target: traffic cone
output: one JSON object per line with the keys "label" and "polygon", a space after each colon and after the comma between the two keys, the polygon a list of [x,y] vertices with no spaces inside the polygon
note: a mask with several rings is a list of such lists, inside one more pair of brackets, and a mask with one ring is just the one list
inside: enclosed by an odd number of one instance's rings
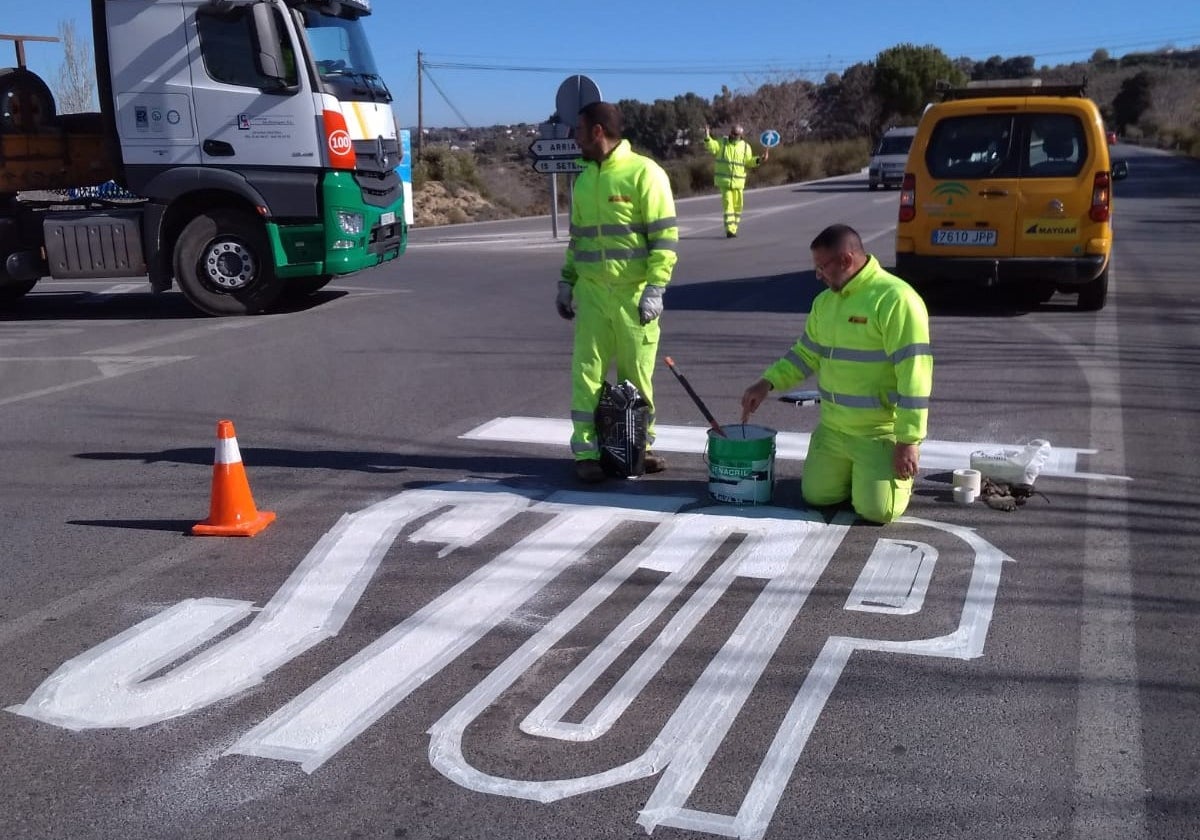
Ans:
{"label": "traffic cone", "polygon": [[220,419],[217,426],[218,441],[215,452],[210,510],[209,518],[192,526],[192,535],[238,536],[253,536],[268,526],[277,517],[274,512],[258,511],[252,497],[243,465],[232,421]]}

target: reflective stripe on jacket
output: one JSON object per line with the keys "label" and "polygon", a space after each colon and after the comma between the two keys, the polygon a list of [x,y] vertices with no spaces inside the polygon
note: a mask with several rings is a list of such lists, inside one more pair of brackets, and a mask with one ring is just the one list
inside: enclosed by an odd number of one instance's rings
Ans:
{"label": "reflective stripe on jacket", "polygon": [[602,163],[588,161],[574,186],[570,236],[561,278],[573,285],[581,277],[618,286],[634,286],[644,283],[667,286],[677,259],[678,231],[673,197],[668,177],[663,169],[651,159],[633,151],[628,141],[622,140]]}
{"label": "reflective stripe on jacket", "polygon": [[907,283],[882,269],[875,256],[838,292],[827,289],[816,297],[802,337],[784,357],[769,367],[763,375],[777,391],[792,387],[816,372],[821,396],[821,422],[837,430],[854,435],[894,434],[899,442],[918,443],[926,437],[928,407],[931,394],[933,360],[926,307],[918,294]]}
{"label": "reflective stripe on jacket", "polygon": [[708,137],[705,141],[706,149],[715,156],[715,185],[722,189],[744,189],[747,169],[757,167],[760,163],[759,157],[755,156],[749,143],[740,138],[732,140],[727,137],[717,138]]}

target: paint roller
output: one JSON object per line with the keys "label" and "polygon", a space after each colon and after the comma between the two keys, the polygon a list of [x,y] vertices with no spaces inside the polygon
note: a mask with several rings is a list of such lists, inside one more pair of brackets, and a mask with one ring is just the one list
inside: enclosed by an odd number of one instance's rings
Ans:
{"label": "paint roller", "polygon": [[700,410],[714,431],[722,437],[727,437],[724,431],[685,377],[676,367],[671,357],[664,357],[665,363],[681,384]]}

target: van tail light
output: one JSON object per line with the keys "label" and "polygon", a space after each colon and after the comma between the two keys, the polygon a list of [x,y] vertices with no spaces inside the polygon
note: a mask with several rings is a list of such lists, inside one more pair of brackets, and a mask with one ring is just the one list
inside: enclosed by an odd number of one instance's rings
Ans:
{"label": "van tail light", "polygon": [[899,222],[911,222],[915,217],[915,176],[911,173],[905,173],[901,186],[899,200]]}
{"label": "van tail light", "polygon": [[1095,175],[1093,189],[1091,205],[1089,212],[1090,219],[1095,222],[1106,222],[1110,219],[1111,185],[1109,172],[1100,172]]}

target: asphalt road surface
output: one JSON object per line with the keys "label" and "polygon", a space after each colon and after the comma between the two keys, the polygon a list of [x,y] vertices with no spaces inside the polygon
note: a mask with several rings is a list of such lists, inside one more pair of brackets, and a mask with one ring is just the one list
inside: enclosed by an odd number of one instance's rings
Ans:
{"label": "asphalt road surface", "polygon": [[[0,821],[4,838],[603,838],[662,837],[1163,840],[1200,836],[1200,679],[1197,572],[1200,415],[1200,303],[1194,287],[1200,235],[1200,166],[1125,146],[1132,174],[1116,188],[1116,241],[1109,306],[1080,314],[1068,294],[1032,308],[978,290],[931,302],[936,387],[916,495],[904,520],[881,529],[803,507],[798,487],[817,409],[769,401],[754,420],[779,432],[772,506],[716,504],[708,497],[707,422],[667,370],[656,376],[663,474],[587,488],[574,484],[567,442],[570,326],[553,311],[564,240],[552,238],[550,218],[413,231],[408,255],[379,270],[345,278],[287,312],[240,320],[199,318],[176,293],[155,296],[130,283],[45,281],[0,322],[0,426],[5,524],[0,541]],[[737,423],[740,392],[795,341],[818,286],[806,245],[829,222],[851,223],[885,264],[892,263],[896,192],[869,193],[863,176],[749,192],[741,237],[724,238],[717,196],[680,201],[681,261],[666,299],[662,344],[721,423]],[[1037,438],[1053,446],[1029,503],[1013,513],[953,504],[950,476],[975,450],[1015,448]],[[208,515],[218,419],[232,419],[255,504],[278,519],[253,539],[190,537],[188,528]]]}

